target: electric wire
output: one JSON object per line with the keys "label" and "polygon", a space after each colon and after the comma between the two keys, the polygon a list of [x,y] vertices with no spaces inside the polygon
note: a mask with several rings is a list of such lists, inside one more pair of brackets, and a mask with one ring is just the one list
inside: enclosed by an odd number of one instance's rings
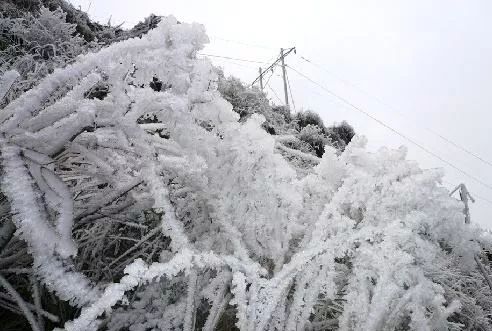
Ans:
{"label": "electric wire", "polygon": [[[278,61],[279,63],[283,57],[284,58],[292,52],[294,51],[295,53],[296,49],[297,48],[293,47],[289,49],[284,53],[279,55],[275,61],[269,67],[265,69],[265,73],[266,72],[271,69],[278,65]],[[250,86],[253,86],[260,78],[264,74],[260,74],[251,84]]]}
{"label": "electric wire", "polygon": [[272,87],[268,84],[265,86],[268,87],[273,93],[275,97],[279,100],[280,104],[284,103],[282,101]]}
{"label": "electric wire", "polygon": [[349,106],[355,110],[363,114],[367,117],[378,123],[382,126],[409,142],[428,154],[439,160],[447,165],[478,183],[487,188],[492,190],[492,186],[486,183],[479,178],[456,166],[442,157],[427,148],[406,135],[400,132],[392,127],[346,99],[336,94],[321,84],[315,81],[306,75],[297,70],[291,66],[285,65],[287,66],[299,75],[309,81],[340,101]]}
{"label": "electric wire", "polygon": [[[316,85],[323,90],[345,104],[358,111],[417,147],[423,151],[444,163],[459,172],[485,187],[492,190],[492,186],[475,176],[462,169],[430,150],[422,144],[393,128],[381,120],[377,118],[361,108],[352,103],[348,100],[336,94],[322,85],[296,69],[286,64],[286,66],[305,79]],[[348,81],[343,79],[332,73],[323,67],[304,57],[299,55],[302,60],[320,68],[348,85],[353,87],[387,107],[393,110],[393,107],[382,100],[370,94]],[[428,128],[425,129],[438,136],[445,141],[459,149],[471,155],[492,167],[492,163],[486,160],[442,135]],[[269,63],[260,61],[235,58],[210,54],[200,53],[200,55],[215,57],[228,60],[233,60],[254,63]],[[265,84],[272,92],[277,99],[282,103],[281,99],[271,86],[269,82],[273,75],[273,70]],[[290,95],[293,102],[294,110],[295,107],[288,75],[286,75]],[[267,70],[274,69],[280,58],[279,56],[277,59]],[[492,201],[478,195],[477,198],[486,202],[492,204]],[[235,64],[238,64],[230,61]]]}
{"label": "electric wire", "polygon": [[233,60],[226,59],[220,58],[216,59],[219,61],[223,61],[227,63],[233,64],[237,66],[239,66],[245,68],[252,69],[256,68],[251,65],[247,65],[240,63],[236,62]]}
{"label": "electric wire", "polygon": [[292,103],[294,111],[294,112],[298,112],[296,110],[295,102],[292,94],[291,88],[291,85],[289,79],[287,70],[284,72],[286,73],[286,77],[288,88]]}
{"label": "electric wire", "polygon": [[274,69],[270,69],[272,70],[270,75],[268,79],[266,81],[265,86],[268,85],[269,81],[270,81],[274,74],[275,68]]}
{"label": "electric wire", "polygon": [[267,50],[276,50],[277,48],[270,47],[262,45],[249,43],[246,42],[229,39],[224,38],[215,36],[211,36],[212,39],[215,39],[231,43],[240,44],[240,45],[252,47],[259,48]]}
{"label": "electric wire", "polygon": [[492,204],[492,200],[487,199],[481,196],[474,194],[473,196],[477,199],[481,200],[490,204],[491,206]]}
{"label": "electric wire", "polygon": [[251,63],[268,64],[268,62],[261,61],[255,60],[251,60],[247,59],[237,58],[226,56],[217,55],[213,54],[201,53],[196,53],[199,55],[211,57],[226,59],[238,61],[248,62]]}
{"label": "electric wire", "polygon": [[266,81],[264,85],[265,87],[269,88],[277,99],[279,100],[280,104],[282,104],[282,102],[278,95],[274,90],[269,83],[271,79],[275,74],[275,69],[277,68],[273,68],[272,70],[271,68],[271,73],[267,80]]}
{"label": "electric wire", "polygon": [[[298,55],[302,60],[312,65],[321,69],[337,79],[341,81],[345,84],[352,87],[360,92],[373,99],[382,105],[393,111],[401,116],[406,116],[400,111],[383,100],[369,93],[358,86],[342,78],[318,64],[303,56]],[[449,144],[453,145],[456,148],[477,159],[488,166],[492,167],[492,162],[487,160],[463,146],[459,144],[439,133],[425,126],[424,129],[437,136]]]}

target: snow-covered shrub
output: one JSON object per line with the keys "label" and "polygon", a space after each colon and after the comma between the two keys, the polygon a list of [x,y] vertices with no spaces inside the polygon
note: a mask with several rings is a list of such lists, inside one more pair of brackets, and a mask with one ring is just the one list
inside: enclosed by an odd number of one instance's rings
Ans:
{"label": "snow-covered shrub", "polygon": [[290,123],[292,120],[292,115],[289,108],[285,106],[274,106],[276,105],[272,106],[272,112],[275,113],[280,114],[282,115],[284,120],[286,123]]}
{"label": "snow-covered shrub", "polygon": [[245,120],[254,113],[263,115],[266,119],[262,126],[268,133],[275,135],[288,133],[294,131],[295,125],[292,123],[290,111],[287,107],[270,105],[265,93],[261,91],[256,87],[248,86],[235,77],[231,77],[225,78],[223,72],[218,67],[218,90],[224,99],[231,103],[233,110],[239,114],[241,120]]}
{"label": "snow-covered shrub", "polygon": [[[233,322],[239,330],[402,330],[491,329],[487,315],[492,298],[474,263],[474,256],[491,243],[479,230],[463,223],[462,208],[440,184],[441,172],[421,169],[413,162],[405,160],[406,151],[382,149],[376,153],[365,151],[365,138],[355,137],[342,153],[328,146],[318,163],[310,173],[301,177],[277,151],[277,141],[261,127],[266,117],[254,113],[242,122],[217,90],[217,73],[208,60],[196,58],[196,54],[208,40],[201,25],[179,23],[170,16],[142,38],[129,39],[88,55],[42,79],[37,86],[7,105],[0,113],[1,188],[17,232],[0,253],[0,262],[9,264],[0,277],[0,284],[7,289],[5,307],[18,306],[34,330],[40,330],[44,321],[68,330],[198,330],[230,329]],[[33,286],[34,305],[15,288],[23,270],[44,290],[74,308],[69,322],[39,299],[38,286]],[[165,88],[158,91],[150,86],[156,76]],[[94,86],[106,88],[104,96],[93,97]],[[1,217],[3,227],[8,217]]]}
{"label": "snow-covered shrub", "polygon": [[53,72],[55,68],[64,66],[88,48],[85,41],[75,33],[76,26],[66,22],[66,13],[59,8],[53,11],[45,7],[41,7],[37,15],[27,12],[24,16],[15,18],[5,17],[0,17],[0,30],[4,31],[1,38],[4,46],[0,53],[0,75],[9,70],[15,70],[20,74],[19,78],[8,96],[3,96],[8,100],[0,100],[0,105],[8,103],[9,100],[14,99],[20,94],[34,86],[40,79]]}
{"label": "snow-covered shrub", "polygon": [[296,113],[294,120],[298,133],[296,136],[301,140],[307,142],[318,157],[322,156],[324,152],[324,146],[327,145],[334,147],[339,151],[343,151],[346,146],[351,140],[354,137],[355,133],[352,127],[347,122],[343,121],[339,124],[335,124],[329,128],[325,126],[322,119],[317,113],[308,110]]}
{"label": "snow-covered shrub", "polygon": [[6,95],[0,96],[0,108],[38,83],[40,79],[51,73],[57,68],[63,67],[72,62],[80,54],[97,50],[101,47],[119,41],[141,36],[157,26],[160,17],[152,15],[128,30],[124,30],[119,27],[113,27],[92,22],[85,13],[74,8],[71,4],[64,0],[16,1],[7,0],[0,4],[0,64],[0,76],[11,70],[16,70],[20,75]]}
{"label": "snow-covered shrub", "polygon": [[326,129],[326,134],[330,139],[339,149],[343,150],[347,144],[349,144],[352,139],[355,135],[354,128],[345,121],[338,124],[334,124],[334,125]]}
{"label": "snow-covered shrub", "polygon": [[323,121],[319,115],[315,112],[308,110],[304,111],[299,111],[295,116],[295,120],[299,128],[299,132],[301,130],[308,125],[312,125],[317,126],[323,130],[324,133],[325,127]]}
{"label": "snow-covered shrub", "polygon": [[298,138],[302,141],[307,143],[312,149],[316,154],[319,158],[323,155],[325,147],[329,142],[329,140],[323,133],[323,129],[316,125],[309,124],[302,128],[298,134]]}
{"label": "snow-covered shrub", "polygon": [[233,110],[239,114],[240,118],[244,118],[254,113],[261,113],[270,108],[268,100],[265,94],[255,87],[246,87],[238,78],[232,77],[225,78],[219,70],[218,90],[221,92],[222,97],[233,105]]}

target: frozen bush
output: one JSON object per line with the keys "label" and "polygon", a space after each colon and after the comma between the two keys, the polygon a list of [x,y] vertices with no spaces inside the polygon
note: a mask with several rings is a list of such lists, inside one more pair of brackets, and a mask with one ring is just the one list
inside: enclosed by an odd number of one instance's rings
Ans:
{"label": "frozen bush", "polygon": [[353,127],[346,122],[345,120],[340,123],[334,125],[326,129],[326,134],[332,141],[336,143],[339,148],[343,150],[345,146],[349,144],[355,134]]}
{"label": "frozen bush", "polygon": [[315,125],[309,124],[302,128],[297,137],[302,141],[303,141],[310,145],[312,149],[318,157],[322,157],[325,147],[329,143],[329,139],[323,134],[323,129]]}
{"label": "frozen bush", "polygon": [[[0,112],[1,189],[8,201],[11,217],[1,217],[3,230],[6,220],[12,220],[18,231],[0,252],[3,291],[0,306],[23,315],[34,330],[57,326],[69,331],[106,329],[159,330],[231,329],[250,330],[443,330],[490,329],[491,294],[475,265],[474,257],[492,243],[480,229],[464,224],[461,205],[441,186],[442,172],[420,169],[416,163],[406,160],[406,149],[366,151],[364,137],[353,137],[342,153],[328,146],[321,158],[294,151],[317,164],[311,171],[300,176],[275,149],[282,136],[271,136],[261,128],[266,117],[255,112],[242,121],[216,89],[217,75],[209,60],[195,58],[208,40],[202,25],[181,23],[169,16],[145,36],[116,43],[95,53],[78,57],[76,61],[40,80],[36,86],[11,102]],[[298,134],[315,145],[323,138],[323,127],[307,123]],[[102,86],[109,86],[103,98],[87,92]],[[158,91],[149,85],[155,76],[167,88]],[[55,311],[62,303],[72,308]],[[40,299],[39,291],[52,293]],[[62,310],[72,314],[62,318]],[[18,280],[28,278],[21,287]]]}
{"label": "frozen bush", "polygon": [[320,116],[316,113],[312,111],[308,110],[304,111],[300,111],[296,113],[295,120],[299,128],[299,132],[301,130],[308,125],[313,125],[318,127],[322,129],[324,133],[325,128],[323,122],[323,121]]}
{"label": "frozen bush", "polygon": [[261,113],[270,107],[264,93],[255,88],[248,88],[238,79],[234,77],[229,77],[227,78],[219,76],[219,80],[218,89],[225,100],[229,101],[233,106],[233,110],[239,114],[240,118],[244,118],[256,112]]}

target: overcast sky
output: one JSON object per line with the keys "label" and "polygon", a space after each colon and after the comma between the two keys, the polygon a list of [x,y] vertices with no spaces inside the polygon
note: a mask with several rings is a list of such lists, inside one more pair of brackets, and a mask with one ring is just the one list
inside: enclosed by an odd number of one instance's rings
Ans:
{"label": "overcast sky", "polygon": [[[492,20],[492,1],[484,0],[386,0],[367,1],[361,0],[249,1],[173,0],[70,0],[73,4],[88,12],[93,19],[106,23],[110,17],[113,25],[125,22],[125,26],[131,26],[150,14],[173,15],[180,21],[204,23],[211,42],[202,53],[268,62],[277,57],[280,48],[297,47],[297,55],[291,54],[286,60],[287,64],[383,121],[484,183],[479,183],[424,152],[367,117],[340,102],[293,71],[288,71],[296,109],[312,109],[319,113],[327,124],[347,120],[359,134],[365,135],[369,140],[369,148],[408,146],[410,159],[417,160],[424,169],[442,167],[446,170],[445,185],[451,187],[464,181],[477,201],[471,208],[473,221],[492,229],[492,166],[480,161],[441,139],[436,133],[457,142],[492,165]],[[224,67],[226,73],[250,83],[257,75],[259,64],[211,58],[213,62]],[[279,69],[270,81],[272,89],[283,101],[283,92]],[[267,91],[274,102],[280,103],[272,91]],[[313,61],[317,66],[304,62],[300,56]]]}

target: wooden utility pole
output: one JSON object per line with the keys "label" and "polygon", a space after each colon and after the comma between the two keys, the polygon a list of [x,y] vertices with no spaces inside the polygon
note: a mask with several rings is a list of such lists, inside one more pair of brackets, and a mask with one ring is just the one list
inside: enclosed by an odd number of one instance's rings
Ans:
{"label": "wooden utility pole", "polygon": [[264,87],[263,84],[263,76],[262,69],[263,68],[259,67],[259,77],[260,87],[263,92]]}
{"label": "wooden utility pole", "polygon": [[[462,183],[457,186],[454,190],[449,193],[451,197],[455,192],[459,190],[460,198],[463,203],[465,207],[463,211],[465,218],[465,223],[469,225],[471,221],[468,203],[469,198],[472,202],[476,202],[475,201],[464,184]],[[489,276],[487,271],[481,261],[481,258],[479,254],[475,254],[474,259],[478,267],[479,272],[481,273],[490,289],[492,292],[492,281]]]}
{"label": "wooden utility pole", "polygon": [[284,88],[285,102],[286,107],[289,108],[288,89],[287,85],[286,72],[286,68],[284,60],[284,50],[285,49],[281,48],[281,62],[283,77]]}
{"label": "wooden utility pole", "polygon": [[285,50],[281,48],[280,56],[268,67],[264,70],[261,68],[259,68],[259,75],[251,84],[252,87],[259,80],[261,89],[264,89],[263,82],[263,77],[267,72],[272,71],[272,75],[277,65],[278,66],[280,64],[282,68],[283,74],[284,91],[285,99],[285,104],[288,109],[289,107],[288,90],[288,86],[286,69],[287,65],[285,63],[284,58],[292,52],[296,53],[296,49],[297,48],[293,47]]}
{"label": "wooden utility pole", "polygon": [[461,183],[463,184],[458,185],[450,194],[451,197],[455,192],[459,190],[460,198],[463,203],[465,208],[464,208],[463,212],[465,216],[465,223],[468,224],[470,223],[470,216],[468,200],[469,199],[474,203],[475,201],[471,195],[470,194],[465,185],[465,184]]}

